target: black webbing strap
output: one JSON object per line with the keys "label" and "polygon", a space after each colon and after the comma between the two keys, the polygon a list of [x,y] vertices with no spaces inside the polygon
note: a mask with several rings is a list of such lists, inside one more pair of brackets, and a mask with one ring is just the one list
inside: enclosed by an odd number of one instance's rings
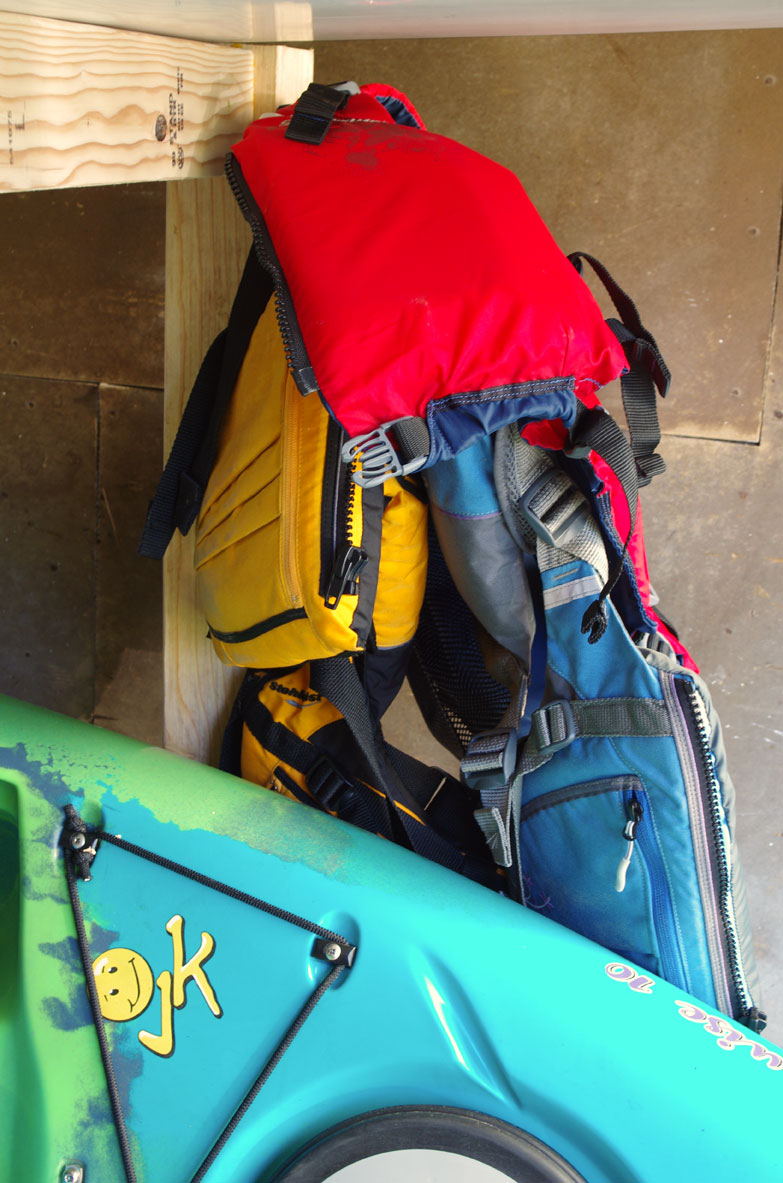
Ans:
{"label": "black webbing strap", "polygon": [[634,302],[616,282],[604,266],[592,256],[579,251],[569,255],[569,259],[581,276],[582,260],[587,261],[600,279],[621,317],[621,321],[611,318],[606,321],[622,345],[628,364],[628,372],[621,377],[621,392],[631,440],[631,450],[636,464],[638,487],[647,486],[654,475],[664,471],[665,465],[661,457],[656,454],[661,435],[657,412],[656,391],[664,398],[669,391],[670,373],[653,336],[644,326]]}
{"label": "black webbing strap", "polygon": [[624,325],[611,318],[608,323],[624,348],[629,364],[629,371],[621,376],[621,390],[623,405],[630,435],[631,449],[636,463],[638,484],[643,487],[649,484],[653,477],[665,471],[665,461],[656,451],[660,443],[661,431],[658,418],[654,382],[648,363],[653,366],[657,364],[645,343],[634,337]]}
{"label": "black webbing strap", "polygon": [[358,779],[349,779],[321,748],[295,734],[287,727],[275,720],[272,714],[258,698],[258,682],[250,678],[241,700],[241,715],[250,732],[262,746],[284,764],[300,773],[304,778],[309,797],[298,787],[284,782],[289,790],[303,800],[363,829],[379,833],[388,838],[396,837],[396,831],[391,821],[387,798],[367,788]]}
{"label": "black webbing strap", "polygon": [[349,95],[347,91],[317,83],[311,83],[296,103],[293,114],[285,134],[285,138],[305,143],[317,145],[323,141],[336,114],[347,102]]}
{"label": "black webbing strap", "polygon": [[464,863],[464,854],[428,825],[419,804],[392,767],[386,755],[386,746],[380,728],[371,716],[368,701],[357,671],[347,655],[340,655],[310,663],[310,686],[329,700],[343,715],[374,777],[376,787],[385,793],[412,849],[417,853],[452,870],[459,871]]}
{"label": "black webbing strap", "polygon": [[255,251],[251,249],[233,304],[227,327],[218,335],[205,356],[187,403],[170,453],[148,512],[138,551],[143,557],[162,558],[176,528],[184,535],[188,532],[198,512],[214,460],[220,428],[255,327],[273,291],[272,279],[261,267]]}
{"label": "black webbing strap", "polygon": [[[389,743],[385,749],[389,763],[417,803],[429,825],[433,825],[446,838],[465,852],[469,859],[476,859],[487,865],[486,844],[474,818],[475,795],[466,785],[438,767],[427,765]],[[463,874],[490,882],[495,875],[477,875],[463,867]]]}
{"label": "black webbing strap", "polygon": [[428,457],[431,450],[431,436],[429,428],[425,419],[417,416],[409,416],[397,420],[394,424],[394,438],[398,445],[398,449],[404,464],[423,456]]}
{"label": "black webbing strap", "polygon": [[639,486],[637,464],[625,435],[611,416],[601,407],[589,409],[580,404],[570,436],[568,454],[575,457],[585,456],[592,450],[604,459],[619,479],[628,505],[630,525],[619,556],[612,565],[598,599],[589,606],[582,620],[582,632],[588,634],[589,643],[596,643],[604,633],[607,625],[607,613],[605,602],[622,573],[629,544],[635,528],[637,512]]}
{"label": "black webbing strap", "polygon": [[[317,731],[310,741],[301,738],[277,721],[258,696],[258,679],[249,676],[238,697],[238,713],[255,739],[285,765],[299,772],[305,780],[306,792],[279,768],[276,775],[286,789],[300,800],[334,814],[342,820],[415,850],[408,826],[402,826],[399,803],[380,791],[375,791],[365,779],[367,770],[353,774],[345,771],[324,749],[329,738]],[[488,860],[485,845],[473,813],[474,805],[468,788],[443,770],[427,765],[388,743],[377,733],[373,751],[382,753],[381,760],[397,778],[394,788],[399,799],[399,784],[406,790],[427,827],[433,827],[441,837],[458,848],[463,857],[461,864],[453,869],[496,890],[502,885]],[[367,763],[360,743],[358,755]]]}

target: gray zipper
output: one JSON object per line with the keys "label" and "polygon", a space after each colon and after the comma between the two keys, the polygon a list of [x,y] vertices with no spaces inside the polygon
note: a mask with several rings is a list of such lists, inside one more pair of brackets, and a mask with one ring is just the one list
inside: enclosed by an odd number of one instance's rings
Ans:
{"label": "gray zipper", "polygon": [[[736,1001],[748,1012],[752,1004],[744,982],[728,874],[724,838],[720,832],[719,811],[719,786],[711,767],[709,736],[697,690],[689,684],[686,688],[703,750],[695,752],[676,687],[675,675],[661,671],[661,682],[664,698],[669,714],[686,792],[696,870],[704,915],[706,935],[718,1008],[730,1016],[736,1012],[732,984],[737,996]],[[714,886],[718,875],[717,894]]]}

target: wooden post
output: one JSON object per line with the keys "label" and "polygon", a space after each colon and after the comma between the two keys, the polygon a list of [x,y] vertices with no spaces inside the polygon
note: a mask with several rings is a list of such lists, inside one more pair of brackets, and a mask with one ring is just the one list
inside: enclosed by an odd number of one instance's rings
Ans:
{"label": "wooden post", "polygon": [[36,189],[210,176],[221,172],[225,153],[253,116],[254,57],[253,48],[213,44],[0,12],[0,108],[5,126],[0,133],[0,191]]}
{"label": "wooden post", "polygon": [[[165,446],[168,453],[184,404],[206,349],[225,323],[251,240],[227,182],[220,178],[168,186],[167,200],[165,423]],[[193,533],[183,540],[177,533],[164,562],[164,676],[165,746],[205,762],[215,763],[222,731],[241,671],[221,665],[206,635],[206,625],[197,599],[193,569]],[[297,97],[312,78],[313,52],[278,46],[253,47],[256,65],[254,90],[256,115]]]}

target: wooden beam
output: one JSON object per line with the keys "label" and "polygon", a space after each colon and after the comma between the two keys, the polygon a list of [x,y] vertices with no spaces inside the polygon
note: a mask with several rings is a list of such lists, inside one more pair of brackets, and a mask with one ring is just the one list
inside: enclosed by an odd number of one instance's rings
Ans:
{"label": "wooden beam", "polygon": [[253,116],[254,50],[0,12],[0,107],[6,127],[0,127],[0,191],[22,190],[210,176],[221,172],[225,153]]}
{"label": "wooden beam", "polygon": [[275,109],[282,104],[295,101],[313,79],[314,51],[283,45],[253,45],[252,49],[254,61],[254,77],[253,94],[254,118]]}
{"label": "wooden beam", "polygon": [[[167,453],[200,362],[214,336],[224,327],[251,239],[228,185],[222,178],[167,186],[167,207],[165,421],[165,445]],[[205,762],[216,763],[220,737],[241,672],[221,664],[206,636],[206,625],[197,598],[193,568],[193,532],[185,540],[177,534],[164,560],[164,680],[165,746]],[[312,78],[313,52],[270,45],[256,48],[255,94],[257,115],[298,96]]]}

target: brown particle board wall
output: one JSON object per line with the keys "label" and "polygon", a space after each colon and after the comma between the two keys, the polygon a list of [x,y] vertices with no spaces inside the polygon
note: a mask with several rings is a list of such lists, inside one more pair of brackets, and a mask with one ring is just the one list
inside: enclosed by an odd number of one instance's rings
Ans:
{"label": "brown particle board wall", "polygon": [[0,290],[0,541],[4,589],[0,628],[0,691],[159,743],[162,700],[160,570],[135,557],[137,534],[161,463],[163,359],[164,186],[146,184],[0,195],[0,252],[3,280]]}
{"label": "brown particle board wall", "polygon": [[676,379],[665,409],[667,433],[757,443],[761,428],[762,394],[777,269],[780,217],[783,122],[783,29],[750,31],[320,43],[315,54],[315,76],[320,83],[345,77],[390,83],[409,94],[430,130],[451,136],[505,164],[517,174],[564,251],[585,250],[597,255],[631,291],[656,334]]}

